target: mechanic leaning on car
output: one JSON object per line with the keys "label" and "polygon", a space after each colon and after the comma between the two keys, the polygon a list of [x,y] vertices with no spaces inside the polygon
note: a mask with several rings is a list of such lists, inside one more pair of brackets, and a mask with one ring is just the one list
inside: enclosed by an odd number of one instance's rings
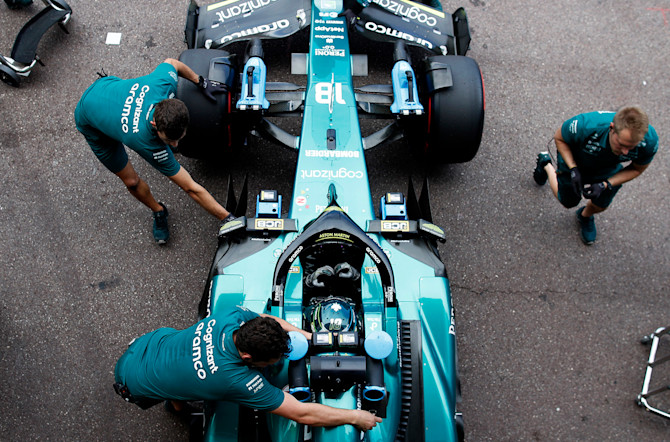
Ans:
{"label": "mechanic leaning on car", "polygon": [[[582,196],[588,200],[585,206],[579,208],[576,213],[582,241],[589,246],[596,241],[596,231],[594,215],[606,210],[623,184],[637,177],[644,172],[653,159],[658,147],[659,141],[656,131],[649,123],[647,114],[637,106],[623,107],[617,112],[591,112],[578,115],[565,121],[555,134],[554,138],[557,149],[557,171],[553,166],[548,152],[539,152],[533,176],[538,185],[544,185],[548,180],[553,193],[563,206],[569,208],[577,206],[581,200]],[[625,167],[620,163],[631,162]]]}
{"label": "mechanic leaning on car", "polygon": [[167,207],[155,199],[147,183],[139,177],[129,160],[124,145],[134,150],[160,172],[167,176],[207,211],[221,220],[232,219],[232,215],[216,201],[206,189],[194,181],[190,175],[175,159],[172,150],[185,135],[189,120],[189,113],[185,103],[174,98],[177,88],[178,76],[193,81],[210,100],[215,100],[214,94],[225,90],[223,85],[215,84],[198,75],[185,64],[175,59],[168,58],[149,75],[126,80],[111,76],[104,76],[92,84],[84,93],[75,110],[76,127],[83,135],[97,157],[109,170],[120,178],[133,196],[153,211],[154,216],[153,235],[157,244],[165,244],[169,238]]}
{"label": "mechanic leaning on car", "polygon": [[298,329],[282,319],[263,314],[259,315],[240,306],[218,312],[185,329],[161,328],[133,340],[116,365],[114,388],[124,399],[145,409],[166,400],[166,409],[177,413],[185,411],[188,405],[182,401],[196,400],[230,401],[254,409],[267,411],[303,424],[313,426],[334,426],[350,424],[364,431],[373,428],[382,419],[366,411],[341,409],[310,402],[304,403],[269,383],[258,370],[276,363],[289,352],[289,331],[296,331],[311,339],[311,333]]}

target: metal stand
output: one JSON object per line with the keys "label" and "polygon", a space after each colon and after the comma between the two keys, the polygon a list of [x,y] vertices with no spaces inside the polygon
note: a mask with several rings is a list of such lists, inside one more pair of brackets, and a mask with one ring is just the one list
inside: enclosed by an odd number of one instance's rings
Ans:
{"label": "metal stand", "polygon": [[644,407],[646,410],[664,417],[670,419],[670,413],[659,409],[651,405],[648,401],[651,397],[670,390],[670,384],[664,386],[653,390],[649,392],[653,369],[659,365],[670,360],[670,355],[656,359],[656,353],[658,349],[659,342],[663,336],[670,334],[670,326],[659,328],[653,333],[641,339],[641,343],[646,344],[651,344],[650,354],[648,359],[646,372],[641,393],[637,396],[637,403],[640,407]]}

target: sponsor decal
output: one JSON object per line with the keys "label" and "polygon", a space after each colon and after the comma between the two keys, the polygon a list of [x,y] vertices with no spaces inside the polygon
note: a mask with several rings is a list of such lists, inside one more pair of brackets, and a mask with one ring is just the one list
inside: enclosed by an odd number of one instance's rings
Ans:
{"label": "sponsor decal", "polygon": [[409,231],[409,221],[397,221],[383,220],[381,223],[381,228],[382,232],[395,232],[400,231],[405,232]]}
{"label": "sponsor decal", "polygon": [[314,55],[317,56],[341,57],[345,57],[346,53],[344,49],[337,49],[333,46],[326,46],[322,48],[316,48],[314,51]]}
{"label": "sponsor decal", "polygon": [[169,74],[172,79],[176,82],[178,81],[178,77],[176,72],[174,71],[169,71]]}
{"label": "sponsor decal", "polygon": [[250,391],[255,394],[256,393],[261,389],[264,387],[264,379],[259,375],[257,375],[249,381],[246,385],[249,391]]}
{"label": "sponsor decal", "polygon": [[[315,212],[318,214],[324,211],[328,210],[328,211],[332,210],[332,206],[329,208],[328,206],[320,205],[315,205]],[[341,208],[337,208],[346,213],[348,213],[349,207],[347,206],[342,206]]]}
{"label": "sponsor decal", "polygon": [[235,32],[222,37],[220,40],[220,44],[224,44],[232,40],[239,38],[246,37],[278,30],[287,28],[290,26],[290,22],[286,19],[282,19],[271,23],[257,26],[238,32]]}
{"label": "sponsor decal", "polygon": [[421,45],[431,50],[433,49],[433,45],[431,42],[404,32],[402,32],[386,26],[369,21],[365,23],[365,29],[369,31],[374,32],[396,38],[401,39]]}
{"label": "sponsor decal", "polygon": [[319,241],[336,239],[350,242],[354,243],[351,239],[351,235],[346,233],[338,232],[324,232],[320,234],[318,238],[315,242],[319,242]]}
{"label": "sponsor decal", "polygon": [[433,224],[429,223],[423,223],[421,226],[422,229],[432,231],[441,236],[445,235],[444,231],[439,227]]}
{"label": "sponsor decal", "polygon": [[300,267],[298,266],[291,266],[288,271],[288,273],[294,273],[296,274],[300,273]]}
{"label": "sponsor decal", "polygon": [[296,205],[300,206],[304,206],[306,204],[307,198],[303,196],[298,196],[295,201],[296,201]]}
{"label": "sponsor decal", "polygon": [[301,170],[301,178],[318,178],[335,179],[339,178],[344,179],[361,179],[365,177],[362,171],[350,171],[345,168],[341,168],[336,170],[330,170],[326,169],[322,170]]}
{"label": "sponsor decal", "polygon": [[[451,316],[450,320],[450,324],[448,333],[454,335],[455,337],[455,318],[454,320],[455,315],[455,311],[452,304],[450,315]],[[452,303],[453,305],[453,300]]]}
{"label": "sponsor decal", "polygon": [[433,26],[437,25],[437,16],[444,18],[444,13],[439,11],[423,7],[423,5],[415,4],[410,5],[401,3],[394,0],[372,0],[372,2],[389,11],[396,15],[410,19],[429,26]]}
{"label": "sponsor decal", "polygon": [[360,151],[352,151],[330,150],[306,150],[304,154],[308,157],[336,158],[360,158]]}
{"label": "sponsor decal", "polygon": [[390,304],[394,303],[394,299],[395,299],[394,295],[394,291],[393,287],[389,287],[391,286],[385,288],[385,297],[386,301]]}
{"label": "sponsor decal", "polygon": [[[131,114],[133,103],[135,104],[135,109],[132,115],[132,127],[133,133],[139,133],[139,122],[145,95],[150,90],[150,86],[144,85],[141,89],[139,83],[135,83],[131,88],[128,95],[125,100],[121,116],[121,127],[123,132],[128,134]],[[138,89],[140,90],[138,95],[137,93]]]}
{"label": "sponsor decal", "polygon": [[168,159],[168,154],[167,150],[161,150],[163,151],[156,152],[152,154],[153,158],[158,162],[162,162]]}
{"label": "sponsor decal", "polygon": [[365,267],[365,273],[368,274],[378,274],[379,272],[378,268],[375,266],[373,267]]}
{"label": "sponsor decal", "polygon": [[[278,0],[251,0],[228,7],[224,10],[215,12],[220,23],[222,23],[229,19],[240,15],[247,17],[256,10],[276,1]],[[216,9],[230,3],[231,2],[223,2],[210,5],[206,8],[209,11]]]}
{"label": "sponsor decal", "polygon": [[317,26],[313,29],[317,32],[339,32],[344,33],[344,27],[338,26]]}
{"label": "sponsor decal", "polygon": [[330,44],[331,43],[333,43],[333,39],[339,39],[343,40],[344,39],[344,35],[321,34],[317,34],[313,36],[316,39],[326,39],[326,42]]}
{"label": "sponsor decal", "polygon": [[319,17],[330,18],[336,18],[338,17],[338,13],[336,12],[319,12]]}
{"label": "sponsor decal", "polygon": [[301,244],[293,253],[289,258],[288,261],[291,263],[296,259],[299,254],[303,249],[303,247]]}
{"label": "sponsor decal", "polygon": [[569,127],[569,131],[574,134],[578,133],[577,132],[578,122],[577,120],[573,120],[570,124]]}
{"label": "sponsor decal", "polygon": [[219,230],[219,235],[222,235],[242,225],[243,224],[243,220],[239,219],[235,219],[235,220],[230,221],[222,225]]}
{"label": "sponsor decal", "polygon": [[283,294],[283,290],[282,286],[278,285],[276,287],[275,285],[274,295],[274,299],[272,299],[276,302],[279,302]]}
{"label": "sponsor decal", "polygon": [[284,219],[263,219],[257,218],[255,221],[255,228],[258,230],[283,230],[284,226]]}
{"label": "sponsor decal", "polygon": [[368,247],[366,247],[366,253],[372,258],[375,263],[380,264],[381,262],[380,258]]}
{"label": "sponsor decal", "polygon": [[199,323],[195,331],[192,344],[193,354],[193,366],[199,379],[204,380],[208,376],[202,361],[202,351],[201,344],[205,342],[205,356],[208,370],[212,375],[219,369],[214,360],[214,347],[212,339],[213,328],[216,323],[216,319],[212,319],[207,322],[207,327],[205,330],[205,334],[203,336],[203,329],[205,326],[205,322],[203,321]]}

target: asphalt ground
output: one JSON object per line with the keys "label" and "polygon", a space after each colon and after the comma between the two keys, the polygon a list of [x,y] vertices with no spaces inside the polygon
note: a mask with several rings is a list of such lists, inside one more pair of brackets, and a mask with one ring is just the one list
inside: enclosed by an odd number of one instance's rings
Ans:
{"label": "asphalt ground", "polygon": [[[469,55],[479,62],[486,84],[487,111],[483,140],[478,156],[468,164],[423,168],[400,142],[366,154],[374,201],[387,191],[405,190],[410,172],[418,185],[425,174],[430,178],[434,220],[447,229],[447,243],[439,247],[449,273],[455,308],[467,440],[670,440],[670,422],[636,407],[649,350],[639,338],[670,322],[669,159],[666,140],[670,131],[669,27],[670,0],[568,0],[557,2],[471,0],[465,4],[442,2],[448,12],[465,5],[474,37]],[[131,162],[170,209],[171,241],[165,248],[153,244],[150,215],[95,158],[74,125],[73,110],[81,94],[101,70],[124,78],[146,74],[167,57],[176,57],[185,48],[182,37],[187,1],[137,2],[71,0],[73,14],[68,36],[53,27],[41,42],[39,52],[46,67],[37,66],[18,90],[0,84],[0,337],[1,440],[186,440],[186,426],[159,407],[145,411],[121,401],[112,390],[114,364],[132,338],[161,326],[184,327],[192,324],[215,248],[218,223],[168,180],[131,153]],[[620,191],[612,207],[597,218],[598,242],[590,247],[581,244],[573,211],[563,209],[546,188],[537,187],[531,179],[535,158],[564,120],[583,111],[615,109],[633,103],[646,109],[661,138],[661,149],[647,171]],[[290,197],[296,154],[260,141],[217,163],[179,158],[183,166],[220,201],[225,200],[228,174],[239,184],[248,173],[251,195],[262,188],[275,188]],[[0,3],[0,51],[7,56],[19,29],[42,5],[11,12]],[[269,65],[273,76],[293,48],[280,45]],[[121,45],[105,45],[107,32],[122,32]]]}

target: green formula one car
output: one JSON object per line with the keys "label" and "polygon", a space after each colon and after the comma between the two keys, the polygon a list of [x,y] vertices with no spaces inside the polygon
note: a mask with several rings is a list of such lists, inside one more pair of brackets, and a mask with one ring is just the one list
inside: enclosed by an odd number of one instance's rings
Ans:
{"label": "green formula one car", "polygon": [[[460,393],[457,365],[454,313],[446,270],[438,253],[437,242],[445,240],[444,232],[432,222],[426,181],[418,199],[410,182],[407,194],[388,192],[374,211],[364,156],[365,150],[405,136],[420,155],[442,163],[471,161],[480,146],[484,116],[484,93],[481,72],[475,60],[465,56],[470,42],[468,20],[462,8],[451,14],[426,4],[402,0],[229,0],[202,6],[190,2],[185,36],[189,48],[179,58],[197,73],[228,87],[213,103],[194,91],[192,83],[180,80],[178,97],[186,102],[193,122],[179,148],[184,155],[203,158],[243,142],[249,136],[260,136],[297,151],[298,159],[288,214],[282,215],[282,196],[272,190],[259,191],[252,217],[247,211],[247,185],[238,199],[229,189],[228,207],[238,218],[220,227],[219,241],[200,309],[201,317],[230,305],[241,305],[259,313],[270,313],[314,334],[299,356],[279,362],[265,373],[268,380],[303,401],[312,401],[341,408],[362,408],[378,414],[384,421],[364,434],[352,427],[308,428],[275,415],[247,409],[228,402],[205,403],[204,440],[343,441],[452,441],[464,439],[463,420],[457,409]],[[291,56],[291,74],[306,74],[306,85],[267,81],[264,44],[301,33],[309,33],[309,51]],[[353,77],[367,74],[367,56],[350,53],[350,39],[364,37],[370,46],[392,45],[393,62],[390,84],[354,86]],[[360,117],[385,119],[389,124],[363,138]],[[301,117],[301,131],[297,136],[279,127],[276,117]],[[240,54],[227,51],[243,41],[246,47]]]}

